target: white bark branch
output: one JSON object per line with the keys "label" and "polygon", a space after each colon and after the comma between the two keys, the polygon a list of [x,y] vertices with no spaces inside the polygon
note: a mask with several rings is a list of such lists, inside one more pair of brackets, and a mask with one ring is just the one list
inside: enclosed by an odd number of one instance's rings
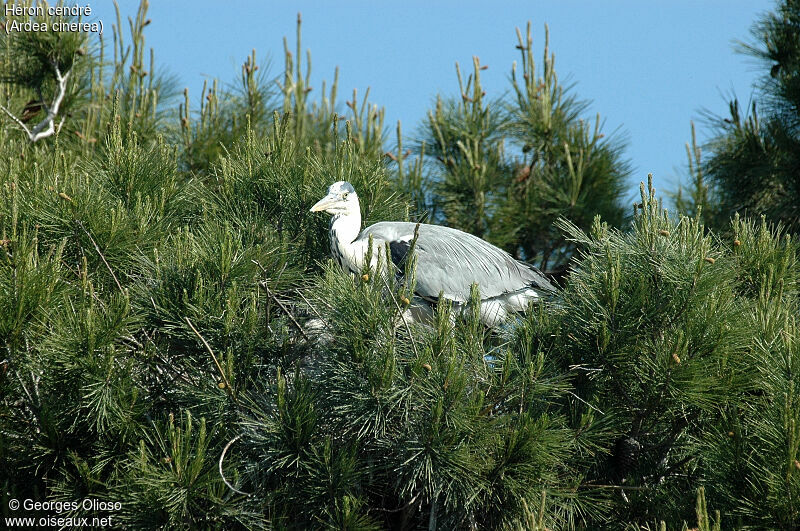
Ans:
{"label": "white bark branch", "polygon": [[54,123],[59,111],[61,104],[66,93],[67,83],[70,73],[69,71],[62,75],[57,64],[53,63],[57,83],[58,87],[52,103],[48,106],[39,93],[42,104],[47,113],[46,117],[31,130],[17,117],[4,106],[0,103],[0,109],[4,111],[13,121],[23,129],[32,143],[37,141],[43,138],[48,137],[59,131],[64,120],[62,116],[57,128]]}
{"label": "white bark branch", "polygon": [[4,106],[0,103],[0,108],[16,123],[24,130],[30,138],[30,132],[24,123],[13,114]]}

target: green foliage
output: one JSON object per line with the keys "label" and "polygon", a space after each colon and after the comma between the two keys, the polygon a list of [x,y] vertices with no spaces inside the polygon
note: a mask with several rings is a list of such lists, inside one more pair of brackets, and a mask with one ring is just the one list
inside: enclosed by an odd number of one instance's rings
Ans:
{"label": "green foliage", "polygon": [[709,462],[714,464],[710,471],[709,491],[717,495],[732,507],[730,518],[734,521],[751,522],[760,526],[790,529],[800,520],[800,430],[800,408],[797,403],[799,380],[798,331],[796,321],[798,306],[798,239],[783,234],[783,230],[770,228],[763,219],[757,224],[735,218],[732,224],[735,257],[741,268],[740,292],[756,305],[752,347],[748,351],[744,360],[748,367],[749,385],[741,390],[739,398],[724,409],[721,422],[705,436]]}
{"label": "green foliage", "polygon": [[673,197],[677,212],[681,215],[689,217],[697,217],[707,226],[711,225],[719,214],[716,211],[718,207],[718,202],[708,184],[704,174],[704,167],[702,162],[701,149],[697,144],[694,123],[691,122],[691,146],[688,142],[686,146],[688,165],[689,182],[686,186],[680,185]]}
{"label": "green foliage", "polygon": [[153,49],[150,49],[149,60],[145,63],[145,43],[144,28],[151,23],[147,16],[149,1],[141,0],[135,17],[129,19],[130,33],[130,44],[126,46],[119,9],[116,3],[117,22],[113,27],[113,61],[109,72],[105,71],[103,42],[99,51],[100,62],[91,76],[91,87],[94,101],[107,100],[96,109],[88,108],[87,122],[95,121],[97,125],[89,124],[79,137],[86,142],[91,142],[92,132],[100,130],[108,121],[108,117],[103,111],[115,107],[111,103],[116,100],[120,115],[126,118],[120,122],[124,136],[130,131],[136,132],[140,138],[150,140],[163,133],[169,116],[174,112],[171,105],[176,95],[175,78],[157,71]]}
{"label": "green foliage", "polygon": [[503,195],[506,174],[510,171],[505,165],[503,154],[502,118],[499,112],[500,102],[486,101],[480,80],[481,66],[476,56],[473,60],[473,74],[464,82],[457,63],[456,67],[460,91],[460,98],[444,100],[438,96],[435,111],[429,111],[425,126],[431,138],[425,139],[429,157],[435,158],[441,171],[440,181],[436,185],[436,202],[442,205],[442,218],[448,224],[479,236],[485,236],[489,229],[490,214],[496,209],[496,200]]}
{"label": "green foliage", "polygon": [[[47,30],[49,31],[3,31],[1,41],[3,59],[0,63],[0,81],[34,91],[41,91],[54,81],[54,68],[58,68],[63,74],[71,70],[77,58],[86,53],[87,35],[81,32]],[[47,9],[35,10],[35,6],[43,6],[47,4],[28,0],[14,3],[24,12],[35,11],[35,15],[15,15],[7,16],[4,11],[4,24],[8,26],[29,22],[49,27],[76,21],[74,17],[48,14]]]}
{"label": "green foliage", "polygon": [[[701,478],[696,447],[691,441],[715,422],[719,405],[728,401],[737,385],[743,385],[740,361],[752,339],[752,329],[741,326],[746,314],[734,291],[735,262],[723,254],[696,219],[671,220],[653,195],[642,188],[642,206],[629,233],[621,233],[596,220],[589,236],[565,221],[562,227],[581,247],[581,257],[563,293],[565,320],[561,329],[564,369],[578,368],[576,384],[584,401],[613,419],[616,439],[609,459],[592,472],[607,480],[623,481],[631,505],[623,504],[617,508],[629,517],[675,519],[690,517],[678,494],[687,491]],[[654,495],[660,500],[657,506],[648,502]]]}
{"label": "green foliage", "polygon": [[[580,118],[589,105],[571,94],[571,87],[560,84],[554,67],[555,57],[549,50],[549,31],[545,25],[545,44],[540,74],[537,70],[533,55],[531,28],[529,23],[526,40],[517,32],[523,70],[522,81],[516,77],[516,66],[511,70],[515,98],[507,106],[508,120],[507,125],[512,141],[523,151],[522,159],[515,161],[514,183],[509,188],[496,231],[498,242],[526,259],[540,263],[543,270],[564,268],[574,249],[552,225],[558,217],[566,217],[582,229],[587,230],[597,214],[613,226],[620,227],[625,217],[621,201],[630,171],[628,163],[622,157],[624,142],[615,135],[607,136],[601,132],[602,124],[598,113],[594,125]],[[503,241],[501,234],[509,239]]]}
{"label": "green foliage", "polygon": [[[180,129],[180,142],[183,146],[182,161],[190,171],[200,174],[219,173],[219,165],[225,165],[224,157],[235,147],[238,140],[249,135],[260,140],[279,133],[273,131],[276,111],[280,116],[280,138],[293,138],[293,147],[301,154],[307,147],[318,155],[330,155],[336,150],[339,137],[347,137],[353,141],[350,148],[356,152],[374,157],[382,153],[383,135],[383,110],[368,102],[369,88],[359,105],[355,89],[352,101],[346,101],[347,115],[339,115],[337,98],[338,88],[338,68],[329,91],[323,80],[319,101],[311,100],[311,54],[308,50],[304,72],[301,51],[301,18],[298,14],[296,55],[289,50],[288,40],[284,39],[284,72],[276,79],[269,74],[269,60],[258,65],[254,49],[243,64],[238,84],[222,86],[214,79],[210,85],[205,81],[201,92],[200,109],[195,114],[190,111],[189,89],[184,89],[184,102],[179,105]],[[330,134],[332,123],[337,135]]]}
{"label": "green foliage", "polygon": [[742,44],[739,50],[758,59],[768,71],[757,87],[756,99],[744,117],[737,100],[730,101],[730,116],[712,119],[718,135],[709,142],[710,156],[705,165],[705,172],[719,198],[720,212],[715,224],[723,229],[734,212],[745,212],[751,215],[764,214],[771,222],[779,222],[795,233],[800,227],[800,191],[796,177],[800,150],[799,118],[800,98],[800,42],[797,38],[800,27],[800,3],[794,0],[784,0],[779,2],[774,12],[766,13],[753,27],[754,44]]}
{"label": "green foliage", "polygon": [[171,529],[227,529],[238,526],[257,528],[264,526],[264,519],[256,515],[233,510],[238,497],[220,483],[214,456],[207,455],[215,439],[215,432],[208,433],[205,418],[196,421],[188,411],[178,425],[171,413],[165,426],[155,426],[131,453],[129,467],[124,471],[118,488],[112,491],[110,499],[122,502],[123,511],[117,516],[123,525],[143,529],[154,529],[167,527]]}
{"label": "green foliage", "polygon": [[[461,86],[461,99],[440,98],[421,130],[429,135],[411,160],[398,123],[396,151],[385,151],[382,112],[355,94],[342,115],[336,107],[337,81],[315,100],[309,85],[310,54],[301,65],[299,20],[296,52],[285,51],[285,68],[274,96],[265,62],[257,69],[255,51],[247,58],[237,88],[213,82],[203,90],[200,111],[191,111],[188,97],[170,104],[170,77],[143,68],[147,2],[141,3],[127,40],[116,25],[113,63],[106,65],[100,45],[83,36],[84,56],[55,39],[53,52],[73,58],[69,118],[59,133],[32,144],[7,120],[0,124],[0,460],[3,516],[9,515],[8,499],[120,502],[113,520],[129,528],[300,529],[646,529],[795,528],[800,520],[800,426],[797,311],[800,280],[797,239],[784,226],[738,216],[719,234],[703,226],[714,199],[695,145],[691,149],[694,188],[678,219],[664,212],[651,186],[644,188],[630,226],[623,229],[618,200],[626,170],[616,141],[579,121],[585,107],[559,85],[548,49],[538,78],[528,40],[519,39],[524,68],[510,99],[493,100],[482,93],[479,61]],[[430,325],[412,324],[403,317],[416,279],[413,251],[402,283],[367,267],[358,275],[346,274],[329,260],[328,220],[307,212],[331,182],[349,180],[359,192],[365,224],[425,215],[480,233],[529,260],[573,269],[556,296],[498,330],[480,325],[477,286],[464,313],[438,303]],[[19,107],[28,93],[10,95],[5,81],[0,94]],[[107,516],[80,508],[70,516]],[[181,125],[166,120],[177,109]]]}
{"label": "green foliage", "polygon": [[224,152],[235,144],[236,139],[243,137],[249,131],[253,131],[259,136],[267,134],[275,95],[270,87],[269,64],[257,65],[256,60],[256,52],[254,49],[243,65],[239,84],[221,88],[217,80],[213,80],[210,89],[206,81],[200,95],[200,110],[194,117],[190,111],[189,89],[184,89],[184,103],[179,106],[180,121],[184,160],[188,168],[197,173],[208,173]]}
{"label": "green foliage", "polygon": [[414,195],[430,195],[428,206],[433,218],[488,239],[517,256],[538,264],[543,268],[563,272],[575,247],[552,225],[559,216],[566,216],[583,229],[587,230],[596,214],[616,227],[625,221],[621,201],[629,168],[620,155],[624,144],[616,137],[604,138],[599,115],[593,127],[580,118],[589,105],[570,94],[570,88],[560,84],[554,68],[554,57],[549,50],[547,27],[543,66],[538,72],[533,56],[531,29],[529,24],[526,39],[517,31],[523,68],[522,79],[517,79],[516,62],[511,71],[512,97],[490,101],[481,87],[480,73],[485,67],[474,57],[473,73],[464,81],[457,64],[460,97],[444,99],[440,96],[420,131],[420,153],[429,157],[431,169],[426,177],[408,180],[402,186]]}
{"label": "green foliage", "polygon": [[[569,476],[566,463],[572,436],[558,416],[552,417],[553,401],[565,390],[548,368],[541,353],[528,353],[519,359],[511,348],[498,350],[496,362],[486,362],[496,340],[480,328],[476,315],[454,321],[446,304],[440,307],[434,329],[399,327],[396,288],[374,280],[352,279],[329,267],[310,302],[332,328],[333,341],[313,368],[314,381],[301,372],[290,378],[279,375],[276,387],[261,393],[244,425],[249,467],[245,484],[260,487],[255,497],[269,499],[287,527],[308,527],[321,513],[343,518],[342,499],[358,500],[355,506],[371,509],[372,519],[407,526],[433,523],[434,527],[453,528],[466,526],[493,527],[511,524],[529,497],[538,497],[544,487],[561,492],[560,475]],[[555,497],[550,505],[563,505]]]}

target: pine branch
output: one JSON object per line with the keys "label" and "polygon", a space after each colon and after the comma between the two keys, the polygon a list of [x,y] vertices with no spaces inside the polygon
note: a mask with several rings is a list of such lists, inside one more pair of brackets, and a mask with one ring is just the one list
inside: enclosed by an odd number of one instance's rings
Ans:
{"label": "pine branch", "polygon": [[[396,299],[393,293],[390,292],[390,297],[398,311],[411,340],[412,346],[416,356],[419,357],[419,353],[416,344],[416,342],[412,333],[409,325],[404,315],[404,313]],[[385,285],[387,289],[390,289],[388,283],[382,274],[378,274],[379,277],[382,278]]]}
{"label": "pine branch", "polygon": [[91,235],[80,220],[76,220],[76,224],[84,231],[111,275],[120,292],[124,294],[125,292],[110,265],[101,251],[99,247]]}
{"label": "pine branch", "polygon": [[214,362],[219,372],[228,394],[238,405],[238,400],[234,394],[227,377],[211,347],[205,339],[194,326],[188,316],[184,318],[192,330],[198,337],[211,355]]}
{"label": "pine branch", "polygon": [[[295,326],[306,341],[309,342],[310,340],[302,327],[292,314],[272,292],[269,288],[266,279],[260,284],[265,289],[268,295],[286,314]],[[262,272],[267,273],[267,271],[257,260],[252,260],[250,261],[261,268]]]}

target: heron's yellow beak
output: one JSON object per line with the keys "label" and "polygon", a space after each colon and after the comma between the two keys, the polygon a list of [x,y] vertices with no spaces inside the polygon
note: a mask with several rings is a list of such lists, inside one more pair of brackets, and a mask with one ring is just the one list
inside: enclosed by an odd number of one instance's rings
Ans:
{"label": "heron's yellow beak", "polygon": [[311,207],[310,212],[317,212],[325,210],[334,204],[338,199],[336,196],[327,195]]}

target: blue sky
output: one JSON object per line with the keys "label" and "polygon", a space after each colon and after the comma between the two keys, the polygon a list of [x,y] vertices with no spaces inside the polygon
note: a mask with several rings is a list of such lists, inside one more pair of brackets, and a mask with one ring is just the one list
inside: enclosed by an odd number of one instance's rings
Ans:
{"label": "blue sky", "polygon": [[[762,74],[754,60],[733,51],[734,40],[750,40],[750,27],[760,14],[774,8],[774,2],[763,0],[592,0],[476,2],[467,1],[391,2],[342,0],[337,2],[240,0],[231,2],[152,0],[149,15],[153,21],[146,31],[147,45],[155,49],[157,63],[172,72],[196,99],[206,78],[218,78],[225,83],[235,81],[250,50],[256,48],[259,60],[270,57],[275,76],[283,67],[283,36],[287,36],[293,50],[297,11],[303,14],[303,48],[312,51],[312,83],[319,92],[321,79],[332,80],[335,66],[340,68],[340,104],[357,88],[360,95],[370,86],[370,100],[386,108],[386,123],[391,135],[398,119],[406,133],[412,133],[438,94],[455,95],[458,89],[454,66],[456,60],[469,72],[473,54],[490,68],[481,74],[488,96],[499,96],[510,88],[508,80],[512,62],[519,59],[514,27],[524,28],[529,19],[533,24],[535,57],[541,57],[546,22],[550,29],[550,42],[560,80],[575,83],[574,94],[592,101],[586,117],[602,114],[606,134],[617,129],[629,140],[626,154],[633,166],[631,197],[638,182],[652,171],[658,189],[673,189],[684,171],[686,160],[684,144],[690,139],[690,120],[695,120],[701,142],[711,133],[702,119],[703,108],[718,114],[726,113],[728,97],[734,94],[746,105],[752,95],[752,84]],[[103,19],[108,39],[114,18],[111,1],[92,2],[93,18]],[[122,16],[134,15],[138,1],[121,1]]]}

